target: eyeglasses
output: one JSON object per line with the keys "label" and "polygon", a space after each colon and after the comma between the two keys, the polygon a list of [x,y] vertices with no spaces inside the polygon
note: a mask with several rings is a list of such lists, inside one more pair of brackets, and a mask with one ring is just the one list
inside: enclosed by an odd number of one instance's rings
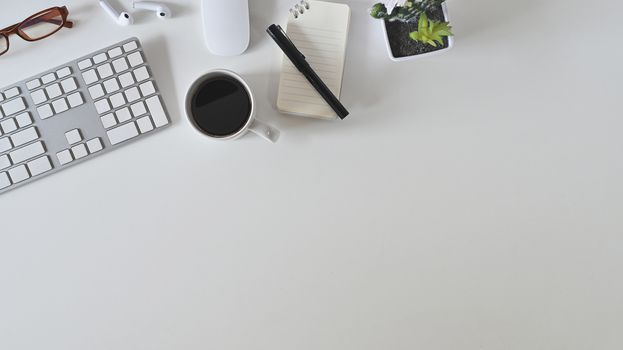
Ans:
{"label": "eyeglasses", "polygon": [[0,30],[0,55],[5,54],[9,49],[9,35],[16,34],[26,41],[37,41],[48,37],[54,34],[64,27],[73,28],[73,22],[67,20],[69,10],[65,7],[53,7],[32,15],[22,22]]}

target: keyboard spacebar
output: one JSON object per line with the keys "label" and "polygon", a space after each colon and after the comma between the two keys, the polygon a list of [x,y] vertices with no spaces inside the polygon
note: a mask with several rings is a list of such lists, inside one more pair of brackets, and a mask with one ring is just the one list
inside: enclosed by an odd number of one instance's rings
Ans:
{"label": "keyboard spacebar", "polygon": [[109,130],[107,133],[111,143],[114,145],[128,140],[135,137],[139,134],[136,126],[134,122],[130,122],[132,123],[125,124],[121,126],[114,129]]}

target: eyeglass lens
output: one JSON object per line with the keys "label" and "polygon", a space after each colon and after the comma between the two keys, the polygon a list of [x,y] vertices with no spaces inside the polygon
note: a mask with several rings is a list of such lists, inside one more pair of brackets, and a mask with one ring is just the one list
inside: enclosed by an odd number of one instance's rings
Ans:
{"label": "eyeglass lens", "polygon": [[46,12],[38,16],[27,20],[20,25],[18,30],[32,40],[37,40],[53,33],[61,28],[63,24],[63,15],[56,9]]}

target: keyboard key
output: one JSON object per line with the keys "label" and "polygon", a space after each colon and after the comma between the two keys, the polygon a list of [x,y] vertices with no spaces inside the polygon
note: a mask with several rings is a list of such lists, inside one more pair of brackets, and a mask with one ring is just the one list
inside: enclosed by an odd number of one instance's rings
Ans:
{"label": "keyboard key", "polygon": [[113,75],[113,71],[111,65],[110,66],[109,62],[98,67],[97,70],[98,73],[102,80],[103,79],[107,78]]}
{"label": "keyboard key", "polygon": [[114,61],[113,62],[113,67],[116,73],[120,73],[128,69],[129,67],[125,58],[122,57]]}
{"label": "keyboard key", "polygon": [[65,133],[65,136],[67,141],[69,145],[72,145],[81,142],[83,139],[78,129],[74,129]]}
{"label": "keyboard key", "polygon": [[146,113],[147,111],[145,107],[145,105],[142,101],[138,101],[140,102],[134,104],[130,107],[133,115],[134,117],[138,117]]}
{"label": "keyboard key", "polygon": [[139,87],[143,96],[146,96],[144,97],[151,95],[156,92],[154,85],[152,81],[148,81],[148,82],[141,84]]}
{"label": "keyboard key", "polygon": [[30,176],[27,169],[25,165],[20,165],[16,167],[9,170],[9,175],[11,179],[14,184],[21,182],[30,178]]}
{"label": "keyboard key", "polygon": [[138,131],[136,127],[135,123],[131,122],[110,130],[107,133],[111,144],[115,145],[119,143],[123,142],[138,136]]}
{"label": "keyboard key", "polygon": [[35,79],[26,83],[28,89],[31,90],[35,89],[41,86],[41,82],[39,79]]}
{"label": "keyboard key", "polygon": [[39,138],[39,135],[35,127],[30,127],[30,128],[22,130],[16,133],[11,136],[11,140],[14,145],[14,147],[17,147],[23,145],[27,143],[35,140]]}
{"label": "keyboard key", "polygon": [[129,111],[128,107],[124,107],[116,112],[115,114],[117,115],[117,120],[119,120],[119,123],[123,123],[128,121],[128,120],[132,119],[132,114],[130,114],[130,109]]}
{"label": "keyboard key", "polygon": [[67,93],[71,92],[77,89],[77,85],[75,79],[73,78],[69,78],[62,81],[61,84],[62,87],[64,92]]}
{"label": "keyboard key", "polygon": [[127,58],[129,62],[131,67],[135,67],[143,63],[144,63],[143,57],[142,56],[140,52],[135,52],[127,56]]}
{"label": "keyboard key", "polygon": [[135,83],[134,79],[131,73],[129,72],[127,73],[125,73],[119,76],[119,80],[121,84],[122,87],[125,88]]}
{"label": "keyboard key", "polygon": [[128,121],[132,119],[132,117],[128,108],[126,107],[121,109],[115,113],[119,122],[122,123]]}
{"label": "keyboard key", "polygon": [[26,109],[26,106],[22,97],[19,98],[15,99],[5,103],[1,106],[3,111],[5,116],[10,116],[14,114],[22,111]]}
{"label": "keyboard key", "polygon": [[52,82],[57,79],[54,73],[50,73],[45,75],[41,78],[41,80],[43,84],[47,84]]}
{"label": "keyboard key", "polygon": [[110,113],[101,117],[100,119],[104,128],[107,129],[108,129],[116,125],[117,123],[114,114]]}
{"label": "keyboard key", "polygon": [[145,101],[147,105],[149,111],[153,119],[155,126],[158,128],[168,124],[169,122],[164,111],[162,104],[158,96],[155,96],[150,98]]}
{"label": "keyboard key", "polygon": [[12,132],[16,130],[17,130],[17,126],[14,120],[15,119],[9,119],[0,123],[0,126],[5,134],[8,133]]}
{"label": "keyboard key", "polygon": [[134,50],[138,47],[135,41],[131,41],[133,42],[129,42],[124,45],[123,44],[123,48],[126,53]]}
{"label": "keyboard key", "polygon": [[95,139],[90,140],[86,143],[88,150],[90,153],[94,153],[98,152],[103,149],[103,146],[100,139],[99,138],[95,138]]}
{"label": "keyboard key", "polygon": [[53,99],[62,95],[62,92],[59,84],[54,84],[45,88],[46,93],[49,98],[49,99]]}
{"label": "keyboard key", "polygon": [[5,98],[8,99],[19,95],[20,94],[20,90],[18,87],[14,87],[10,89],[5,91],[4,94]]}
{"label": "keyboard key", "polygon": [[148,115],[137,120],[137,124],[141,133],[145,133],[150,131],[154,129],[151,120]]}
{"label": "keyboard key", "polygon": [[4,97],[2,93],[0,93],[0,102],[4,101]]}
{"label": "keyboard key", "polygon": [[116,94],[109,97],[111,98],[109,98],[113,108],[115,108],[115,109],[125,104],[126,103],[122,93],[118,93]]}
{"label": "keyboard key", "polygon": [[85,60],[78,62],[78,66],[80,70],[84,70],[92,66],[93,64],[91,60],[89,59],[85,59]]}
{"label": "keyboard key", "polygon": [[84,79],[86,84],[89,85],[97,81],[98,79],[97,75],[94,69],[92,69],[87,71],[86,71],[82,74],[83,78]]}
{"label": "keyboard key", "polygon": [[11,143],[9,137],[4,137],[6,138],[0,138],[0,153],[3,152],[8,151],[9,149],[13,148]]}
{"label": "keyboard key", "polygon": [[76,160],[84,157],[88,155],[88,152],[85,145],[84,144],[80,144],[71,148],[71,150]]}
{"label": "keyboard key", "polygon": [[136,87],[132,87],[124,92],[125,95],[128,102],[130,103],[135,101],[139,99],[140,98],[140,94],[138,88]]}
{"label": "keyboard key", "polygon": [[56,114],[58,114],[68,110],[70,108],[69,107],[66,100],[63,98],[57,100],[52,103],[55,113]]}
{"label": "keyboard key", "polygon": [[68,96],[67,99],[71,108],[81,105],[85,102],[84,101],[79,91]]}
{"label": "keyboard key", "polygon": [[106,61],[107,58],[106,53],[101,53],[93,57],[93,62],[96,64],[102,63],[102,62]]}
{"label": "keyboard key", "polygon": [[39,89],[41,90],[37,90],[31,93],[31,97],[32,97],[34,103],[38,105],[48,100],[45,94],[44,89]]}
{"label": "keyboard key", "polygon": [[0,189],[6,188],[12,184],[7,173],[5,172],[1,173],[0,174]]}
{"label": "keyboard key", "polygon": [[30,172],[31,176],[36,176],[46,172],[52,169],[52,165],[48,157],[47,156],[43,156],[27,163],[27,167]]}
{"label": "keyboard key", "polygon": [[25,112],[15,117],[15,119],[19,127],[22,128],[31,124],[32,124],[32,119],[29,112]]}
{"label": "keyboard key", "polygon": [[104,96],[106,94],[105,93],[101,84],[96,84],[98,85],[94,85],[88,89],[91,96],[94,100]]}
{"label": "keyboard key", "polygon": [[118,83],[116,79],[114,78],[107,80],[104,83],[104,87],[106,91],[109,94],[118,91],[120,88]]}
{"label": "keyboard key", "polygon": [[112,58],[119,56],[123,53],[121,47],[117,47],[108,51],[108,55]]}
{"label": "keyboard key", "polygon": [[74,160],[73,156],[69,150],[65,150],[58,153],[57,154],[57,158],[62,166],[66,164],[69,163]]}
{"label": "keyboard key", "polygon": [[109,103],[107,99],[103,99],[96,102],[95,103],[95,107],[99,114],[102,114],[110,110],[111,108]]}
{"label": "keyboard key", "polygon": [[71,69],[68,67],[64,67],[56,72],[56,76],[57,75],[59,79],[70,75],[71,73]]}
{"label": "keyboard key", "polygon": [[41,119],[44,120],[54,115],[54,113],[52,109],[50,104],[47,104],[39,107],[37,107],[37,111]]}
{"label": "keyboard key", "polygon": [[28,145],[20,149],[15,150],[9,153],[11,159],[14,164],[17,164],[34,157],[41,154],[45,153],[42,141],[38,141],[38,142]]}
{"label": "keyboard key", "polygon": [[148,71],[146,67],[144,66],[134,70],[134,74],[137,82],[140,82],[149,79],[150,76]]}
{"label": "keyboard key", "polygon": [[6,169],[12,165],[8,156],[9,155],[3,155],[1,156],[0,157],[0,170]]}

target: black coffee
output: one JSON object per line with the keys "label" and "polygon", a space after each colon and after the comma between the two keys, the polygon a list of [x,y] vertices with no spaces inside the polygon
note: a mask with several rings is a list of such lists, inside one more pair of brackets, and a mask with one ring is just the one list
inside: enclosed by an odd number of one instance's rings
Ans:
{"label": "black coffee", "polygon": [[192,117],[199,128],[211,136],[224,137],[235,134],[243,128],[249,120],[252,108],[251,99],[246,89],[242,83],[232,77],[226,76],[217,76],[209,79],[201,83],[195,91],[191,101],[191,107]]}

